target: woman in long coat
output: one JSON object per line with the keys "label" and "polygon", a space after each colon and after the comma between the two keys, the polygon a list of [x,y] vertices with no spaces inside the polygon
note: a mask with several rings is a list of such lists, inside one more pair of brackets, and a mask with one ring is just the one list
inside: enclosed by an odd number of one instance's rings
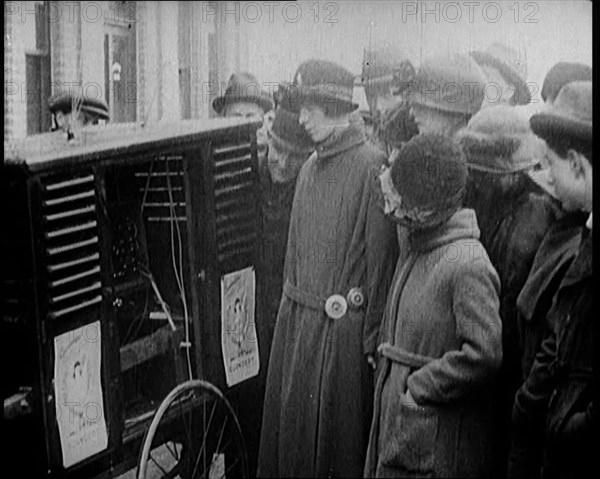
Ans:
{"label": "woman in long coat", "polygon": [[[367,443],[373,393],[373,373],[366,358],[374,353],[387,291],[395,258],[395,235],[392,225],[384,217],[382,204],[378,204],[375,190],[378,168],[384,161],[383,155],[366,141],[364,129],[348,121],[348,114],[352,108],[351,96],[328,100],[333,103],[319,105],[319,96],[313,97],[320,120],[301,120],[318,145],[316,151],[303,166],[298,177],[291,218],[284,275],[285,281],[270,355],[260,448],[258,475],[265,477],[361,477]],[[299,68],[306,84],[340,84],[339,94],[347,84],[351,95],[352,73],[328,62],[310,61]],[[323,122],[336,125],[325,139],[319,137]]]}
{"label": "woman in long coat", "polygon": [[467,175],[462,150],[448,138],[440,135],[429,134],[416,136],[406,144],[390,169],[381,175],[381,184],[386,200],[386,210],[398,222],[409,227],[411,248],[408,260],[397,268],[388,299],[382,330],[381,359],[377,377],[373,418],[364,477],[489,477],[491,463],[492,399],[486,384],[491,381],[501,362],[501,324],[498,312],[499,279],[478,239],[479,233],[474,211],[460,207]]}

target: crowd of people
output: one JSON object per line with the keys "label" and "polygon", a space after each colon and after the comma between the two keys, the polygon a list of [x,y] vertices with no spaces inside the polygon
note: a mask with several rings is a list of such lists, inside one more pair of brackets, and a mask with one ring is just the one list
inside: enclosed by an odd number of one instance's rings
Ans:
{"label": "crowd of people", "polygon": [[270,359],[267,372],[257,472],[260,477],[487,477],[533,478],[584,477],[593,462],[595,411],[593,407],[592,278],[592,68],[584,64],[560,62],[548,70],[541,92],[544,108],[530,117],[521,107],[531,102],[525,66],[508,46],[496,42],[485,50],[424,59],[418,70],[392,46],[365,51],[361,81],[370,110],[361,112],[354,101],[355,75],[334,62],[312,59],[299,64],[292,82],[282,82],[273,97],[260,89],[258,79],[249,73],[234,73],[224,94],[212,103],[219,116],[264,119],[258,134],[261,185]]}
{"label": "crowd of people", "polygon": [[[260,161],[271,343],[257,469],[260,477],[577,477],[592,464],[592,434],[595,417],[592,396],[592,70],[588,65],[560,62],[547,73],[541,93],[545,108],[531,117],[520,107],[532,101],[526,83],[526,68],[507,45],[495,42],[486,50],[425,59],[418,69],[392,47],[365,51],[361,79],[370,111],[359,112],[353,98],[355,75],[334,62],[312,59],[299,64],[292,82],[282,82],[270,103],[264,91],[249,95],[234,75],[225,95],[216,100],[222,116],[264,116],[264,127],[259,131]],[[256,77],[243,73],[246,84],[259,85]],[[490,82],[497,88],[493,99],[488,95]]]}

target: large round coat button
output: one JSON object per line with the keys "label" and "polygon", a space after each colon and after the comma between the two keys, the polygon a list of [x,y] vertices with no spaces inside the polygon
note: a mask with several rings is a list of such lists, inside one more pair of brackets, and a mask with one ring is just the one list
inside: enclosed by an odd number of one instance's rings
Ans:
{"label": "large round coat button", "polygon": [[325,310],[327,315],[332,319],[338,319],[344,316],[347,310],[347,303],[346,299],[342,296],[338,294],[334,294],[327,299],[325,305]]}

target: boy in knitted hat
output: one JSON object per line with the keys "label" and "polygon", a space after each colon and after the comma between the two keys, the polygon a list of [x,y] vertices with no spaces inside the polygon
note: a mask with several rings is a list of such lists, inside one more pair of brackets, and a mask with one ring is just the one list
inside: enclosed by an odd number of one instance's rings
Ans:
{"label": "boy in knitted hat", "polygon": [[528,277],[536,253],[543,238],[558,216],[560,209],[553,198],[532,181],[527,173],[547,151],[544,142],[534,135],[530,128],[528,119],[522,111],[508,105],[499,105],[492,108],[484,108],[471,118],[466,128],[457,134],[456,139],[465,152],[469,174],[465,205],[475,210],[481,232],[481,241],[499,275],[501,284],[500,303],[500,314],[503,324],[503,364],[498,378],[496,399],[497,424],[495,432],[495,477],[504,477],[509,446],[509,432],[510,416],[514,395],[522,381],[522,355],[519,346],[517,298]]}
{"label": "boy in knitted hat", "polygon": [[[553,104],[547,111],[532,116],[530,123],[534,133],[544,139],[549,146],[548,159],[557,194],[565,209],[584,212],[590,216],[581,234],[577,254],[562,278],[548,315],[551,327],[524,383],[516,394],[512,417],[513,428],[511,453],[509,459],[509,477],[538,478],[584,477],[596,464],[594,434],[595,428],[593,346],[593,300],[594,292],[592,258],[593,253],[592,242],[593,158],[592,147],[592,82],[572,82],[562,88]],[[532,444],[543,444],[541,460]]]}
{"label": "boy in knitted hat", "polygon": [[341,66],[323,60],[308,60],[299,66],[294,79],[294,99],[299,111],[299,122],[316,145],[316,150],[302,167],[298,177],[292,209],[284,274],[284,286],[270,355],[261,439],[258,475],[272,477],[361,477],[363,469],[371,414],[374,356],[382,313],[395,259],[394,231],[377,202],[375,186],[377,171],[384,162],[384,155],[366,141],[364,130],[348,117],[358,106],[352,102],[354,75]]}
{"label": "boy in knitted hat", "polygon": [[419,69],[410,90],[407,94],[411,102],[413,115],[420,133],[439,133],[451,137],[467,124],[471,116],[478,112],[483,100],[484,75],[473,59],[468,56],[455,54],[450,56],[432,57],[425,60]]}
{"label": "boy in knitted hat", "polygon": [[374,410],[364,477],[489,477],[491,463],[490,439],[493,433],[490,407],[493,395],[487,386],[493,379],[502,359],[501,339],[502,327],[498,312],[499,279],[481,243],[475,212],[462,206],[467,180],[467,170],[462,150],[451,139],[439,134],[422,134],[407,142],[394,163],[379,176],[385,201],[385,211],[391,220],[410,229],[410,256],[406,262],[398,264],[387,301],[378,350],[381,356],[376,382]]}

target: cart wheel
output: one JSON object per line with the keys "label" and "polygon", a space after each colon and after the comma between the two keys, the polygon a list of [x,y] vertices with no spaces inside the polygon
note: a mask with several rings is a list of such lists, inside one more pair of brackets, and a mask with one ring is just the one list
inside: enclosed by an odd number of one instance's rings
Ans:
{"label": "cart wheel", "polygon": [[175,387],[160,405],[146,433],[140,454],[137,479],[165,479],[170,478],[193,479],[214,479],[232,477],[248,477],[247,453],[241,429],[237,418],[230,404],[220,391],[213,385],[203,380],[190,380]]}

